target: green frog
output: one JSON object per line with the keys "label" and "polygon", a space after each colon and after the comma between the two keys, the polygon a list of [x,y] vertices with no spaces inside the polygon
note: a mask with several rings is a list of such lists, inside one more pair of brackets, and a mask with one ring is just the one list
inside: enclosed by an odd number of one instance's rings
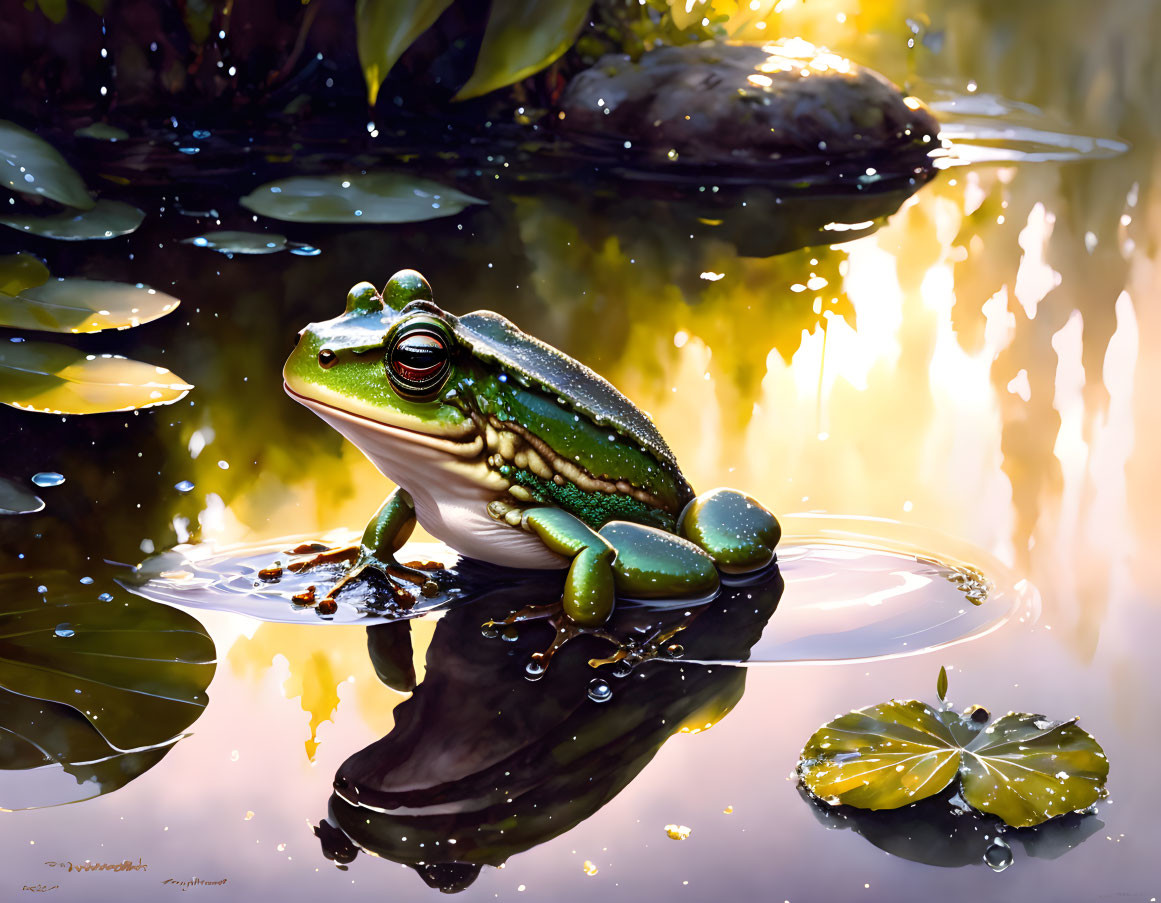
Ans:
{"label": "green frog", "polygon": [[601,376],[555,348],[527,334],[496,313],[483,310],[456,317],[434,304],[429,283],[413,269],[395,273],[381,293],[365,281],[350,289],[342,316],[304,328],[284,368],[285,390],[359,447],[396,486],[351,551],[345,576],[328,592],[328,600],[370,567],[387,576],[410,570],[394,558],[417,524],[462,555],[510,567],[567,570],[562,598],[545,607],[562,611],[571,624],[596,629],[611,616],[616,598],[705,600],[717,593],[721,579],[763,571],[772,561],[781,530],[776,517],[744,492],[720,488],[696,496],[651,419]]}

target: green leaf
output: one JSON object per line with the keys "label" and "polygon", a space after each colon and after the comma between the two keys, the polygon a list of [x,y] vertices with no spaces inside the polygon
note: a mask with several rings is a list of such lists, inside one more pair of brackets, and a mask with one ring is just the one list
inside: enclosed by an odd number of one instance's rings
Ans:
{"label": "green leaf", "polygon": [[292,177],[263,185],[242,199],[242,205],[261,215],[285,221],[327,223],[410,223],[455,215],[471,204],[486,203],[456,190],[422,178],[398,172],[372,172],[359,174]]}
{"label": "green leaf", "polygon": [[369,105],[374,106],[381,85],[399,58],[414,41],[435,22],[453,0],[357,0],[356,11],[357,49],[367,84]]}
{"label": "green leaf", "polygon": [[0,293],[15,295],[29,288],[41,285],[49,279],[51,274],[43,262],[31,254],[23,252],[0,257]]}
{"label": "green leaf", "polygon": [[1040,715],[1009,713],[983,729],[987,714],[976,705],[961,715],[937,711],[918,701],[893,701],[843,715],[816,731],[804,749],[797,769],[808,791],[829,803],[850,805],[862,809],[891,809],[905,806],[942,791],[959,775],[963,799],[974,808],[996,815],[1013,827],[1028,827],[1069,812],[1083,810],[1104,796],[1109,765],[1099,744],[1073,722],[1052,722]]}
{"label": "green leaf", "polygon": [[43,500],[19,484],[0,476],[0,515],[15,515],[40,512],[45,506]]}
{"label": "green leaf", "polygon": [[948,680],[945,666],[941,666],[937,681],[937,696],[941,702],[945,702],[948,689]]}
{"label": "green leaf", "polygon": [[0,182],[16,192],[44,197],[81,210],[91,210],[95,204],[79,174],[69,165],[56,149],[33,133],[7,120],[0,120]]}
{"label": "green leaf", "polygon": [[867,809],[891,809],[910,804],[940,792],[953,780],[959,768],[961,752],[951,733],[931,707],[920,701],[895,701],[850,712],[827,724],[813,735],[802,752],[799,771],[810,792],[832,804],[845,804]]}
{"label": "green leaf", "polygon": [[78,137],[83,137],[114,142],[129,139],[129,133],[121,129],[103,122],[98,122],[76,129],[73,134]]}
{"label": "green leaf", "polygon": [[1008,713],[979,733],[967,747],[961,772],[963,798],[972,807],[998,816],[1013,827],[1026,827],[1042,823],[1052,817],[1087,808],[1104,796],[1109,766],[1102,749],[1093,737],[1078,726],[1075,720],[1056,722],[1035,714]]}
{"label": "green leaf", "polygon": [[0,326],[64,333],[89,333],[112,329],[127,329],[154,320],[171,312],[179,306],[179,299],[147,287],[123,283],[72,278],[57,278],[23,290],[15,295],[0,293]]}
{"label": "green leaf", "polygon": [[195,619],[181,611],[121,594],[111,598],[61,572],[0,576],[0,764],[0,806],[11,810],[83,800],[119,788],[158,762],[203,710],[207,702],[206,691],[215,669],[215,651],[211,639]]}
{"label": "green leaf", "polygon": [[258,255],[276,253],[286,249],[287,238],[281,234],[222,230],[209,232],[202,235],[184,239],[182,243],[212,249],[227,254]]}
{"label": "green leaf", "polygon": [[550,65],[570,48],[587,17],[592,0],[494,0],[474,72],[454,98],[460,100],[475,97],[514,83]]}
{"label": "green leaf", "polygon": [[129,410],[173,403],[183,397],[192,387],[164,368],[110,354],[89,354],[67,346],[37,342],[2,342],[0,346],[0,402],[28,411],[61,414],[85,414]]}
{"label": "green leaf", "polygon": [[46,216],[16,215],[0,215],[0,223],[23,232],[58,240],[95,240],[115,238],[131,233],[139,227],[146,215],[136,207],[119,201],[99,200],[91,209],[84,211],[70,210]]}

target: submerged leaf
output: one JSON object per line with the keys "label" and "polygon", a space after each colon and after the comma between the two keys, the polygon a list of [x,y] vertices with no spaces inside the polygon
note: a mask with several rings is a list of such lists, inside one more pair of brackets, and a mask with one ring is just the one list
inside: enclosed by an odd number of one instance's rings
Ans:
{"label": "submerged leaf", "polygon": [[967,748],[961,773],[964,800],[975,808],[998,816],[1011,826],[1024,827],[1039,824],[1052,817],[1086,808],[1103,797],[1109,766],[1102,749],[1093,737],[1078,726],[1075,721],[1055,722],[1036,714],[1009,713],[979,733]]}
{"label": "submerged leaf", "polygon": [[181,611],[129,597],[112,600],[95,586],[85,586],[61,572],[0,576],[0,806],[10,809],[52,805],[88,798],[119,788],[158,762],[207,705],[206,691],[215,669],[214,643],[195,619]]}
{"label": "submerged leaf", "polygon": [[180,303],[178,299],[150,288],[123,283],[62,277],[25,289],[16,295],[0,293],[0,326],[66,333],[90,333],[110,329],[126,329],[154,320],[173,311]]}
{"label": "submerged leaf", "polygon": [[1099,744],[1073,722],[1052,722],[1040,715],[1009,713],[985,728],[986,711],[974,705],[962,715],[934,709],[918,701],[893,701],[846,714],[821,727],[806,744],[797,769],[808,791],[829,803],[850,805],[862,809],[896,809],[941,792],[959,775],[963,799],[972,807],[997,816],[1013,827],[1029,827],[1066,813],[1083,810],[1104,796],[1109,765]]}
{"label": "submerged leaf", "polygon": [[15,295],[29,288],[41,285],[50,278],[50,272],[41,260],[30,254],[22,253],[0,257],[0,293],[4,294]]}
{"label": "submerged leaf", "polygon": [[0,182],[17,192],[38,195],[81,210],[88,210],[94,208],[94,202],[80,176],[65,160],[56,149],[33,133],[9,121],[0,119]]}
{"label": "submerged leaf", "polygon": [[374,107],[380,86],[399,58],[414,41],[435,22],[453,0],[356,0],[356,22],[358,53],[367,83],[369,105]]}
{"label": "submerged leaf", "polygon": [[475,97],[514,83],[548,66],[568,50],[584,23],[592,0],[493,0],[481,48],[473,74],[456,96],[457,101]]}
{"label": "submerged leaf", "polygon": [[74,131],[74,136],[85,137],[113,142],[130,138],[129,133],[121,129],[103,122],[97,121]]}
{"label": "submerged leaf", "polygon": [[285,221],[327,223],[410,223],[455,215],[468,206],[485,202],[454,189],[410,174],[394,172],[373,172],[358,174],[336,174],[292,177],[260,186],[241,200],[242,205],[258,214]]}
{"label": "submerged leaf", "polygon": [[84,211],[71,210],[47,216],[14,215],[0,216],[0,223],[14,229],[43,237],[60,240],[99,240],[119,237],[134,232],[144,219],[145,213],[134,206],[118,201],[100,200],[91,209]]}
{"label": "submerged leaf", "polygon": [[233,254],[256,255],[276,253],[286,249],[287,238],[281,234],[222,230],[209,232],[202,235],[184,239],[182,243],[215,250],[225,254]]}
{"label": "submerged leaf", "polygon": [[0,515],[15,515],[40,512],[45,506],[43,500],[17,483],[0,476]]}
{"label": "submerged leaf", "polygon": [[84,414],[130,410],[171,403],[181,399],[192,387],[164,368],[110,354],[89,354],[66,346],[38,342],[0,343],[0,402],[28,411],[62,414]]}
{"label": "submerged leaf", "polygon": [[800,770],[804,783],[813,794],[835,804],[841,803],[867,809],[891,809],[910,804],[940,792],[954,779],[960,764],[960,750],[949,730],[929,705],[912,700],[895,701],[850,712],[827,724],[811,737],[802,753]]}

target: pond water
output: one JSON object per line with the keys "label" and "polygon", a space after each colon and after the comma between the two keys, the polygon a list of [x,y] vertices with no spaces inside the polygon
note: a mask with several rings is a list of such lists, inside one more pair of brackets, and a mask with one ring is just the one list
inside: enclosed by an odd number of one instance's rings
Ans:
{"label": "pond water", "polygon": [[[0,253],[33,252],[57,275],[142,283],[181,299],[177,311],[131,330],[57,338],[90,354],[119,354],[167,368],[194,387],[177,402],[133,412],[66,417],[0,407],[0,473],[43,501],[43,511],[0,518],[0,569],[8,615],[33,608],[40,633],[99,657],[122,640],[137,658],[118,673],[129,694],[78,677],[76,693],[123,731],[125,756],[78,738],[79,785],[56,769],[6,765],[2,898],[36,887],[61,900],[159,899],[181,890],[222,899],[424,899],[444,888],[468,899],[966,900],[970,899],[1155,900],[1161,889],[1156,860],[1157,636],[1161,626],[1159,448],[1161,177],[1157,7],[1129,1],[1096,6],[971,3],[789,4],[781,25],[876,68],[938,106],[964,150],[954,164],[895,192],[800,197],[775,210],[763,186],[659,189],[617,169],[594,172],[476,135],[458,161],[434,154],[404,163],[384,143],[360,145],[352,170],[379,163],[440,180],[482,200],[445,219],[380,226],[274,222],[238,205],[244,195],[273,178],[341,169],[347,150],[178,122],[150,126],[159,142],[96,143],[45,130],[103,195],[146,211],[136,232],[106,241],[56,241],[3,229]],[[732,588],[678,637],[684,649],[596,687],[586,658],[609,653],[594,640],[567,645],[540,681],[527,680],[521,665],[550,635],[532,624],[511,643],[481,635],[480,622],[543,598],[543,587],[514,582],[411,623],[409,630],[350,612],[330,625],[278,598],[267,622],[248,617],[254,567],[228,605],[192,598],[173,564],[197,555],[211,582],[259,548],[277,556],[287,537],[338,539],[361,527],[390,488],[360,453],[282,391],[281,366],[303,324],[338,315],[349,286],[409,267],[422,271],[447,310],[494,309],[604,374],[652,416],[694,487],[739,486],[786,518],[780,570],[755,587]],[[806,738],[835,713],[897,697],[934,700],[941,665],[956,704],[1080,718],[1110,759],[1109,795],[1092,814],[1002,835],[993,820],[951,814],[946,796],[892,816],[812,803],[791,775]],[[151,595],[183,603],[185,615],[138,597],[129,567],[181,544]],[[355,772],[383,777],[381,811],[354,808],[336,784]],[[216,229],[269,233],[250,253],[224,254],[191,239]],[[18,632],[0,627],[0,677],[7,679]],[[3,696],[5,731],[27,714],[13,693]],[[983,605],[965,603],[962,582],[980,579]],[[76,865],[127,861],[134,869],[86,872]],[[80,730],[56,698],[57,731]],[[925,52],[905,49],[912,26]]]}

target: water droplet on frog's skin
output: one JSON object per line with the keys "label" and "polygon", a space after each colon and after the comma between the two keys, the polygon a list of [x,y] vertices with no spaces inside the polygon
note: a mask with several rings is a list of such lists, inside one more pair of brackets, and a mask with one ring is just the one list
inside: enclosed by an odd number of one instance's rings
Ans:
{"label": "water droplet on frog's skin", "polygon": [[61,623],[55,628],[54,632],[55,636],[65,638],[71,637],[75,635],[75,632],[69,623]]}
{"label": "water droplet on frog's skin", "polygon": [[194,483],[188,480],[184,480],[174,485],[178,492],[187,493],[194,489]]}
{"label": "water droplet on frog's skin", "polygon": [[609,701],[612,697],[612,690],[608,683],[602,679],[596,678],[589,683],[587,694],[589,698],[595,702],[602,703]]}
{"label": "water droplet on frog's skin", "polygon": [[38,486],[44,488],[57,486],[65,483],[65,478],[62,474],[54,472],[39,472],[31,478],[33,483]]}
{"label": "water droplet on frog's skin", "polygon": [[1014,860],[1010,845],[1000,837],[995,837],[987,848],[983,856],[984,861],[994,872],[1001,872],[1010,866]]}

